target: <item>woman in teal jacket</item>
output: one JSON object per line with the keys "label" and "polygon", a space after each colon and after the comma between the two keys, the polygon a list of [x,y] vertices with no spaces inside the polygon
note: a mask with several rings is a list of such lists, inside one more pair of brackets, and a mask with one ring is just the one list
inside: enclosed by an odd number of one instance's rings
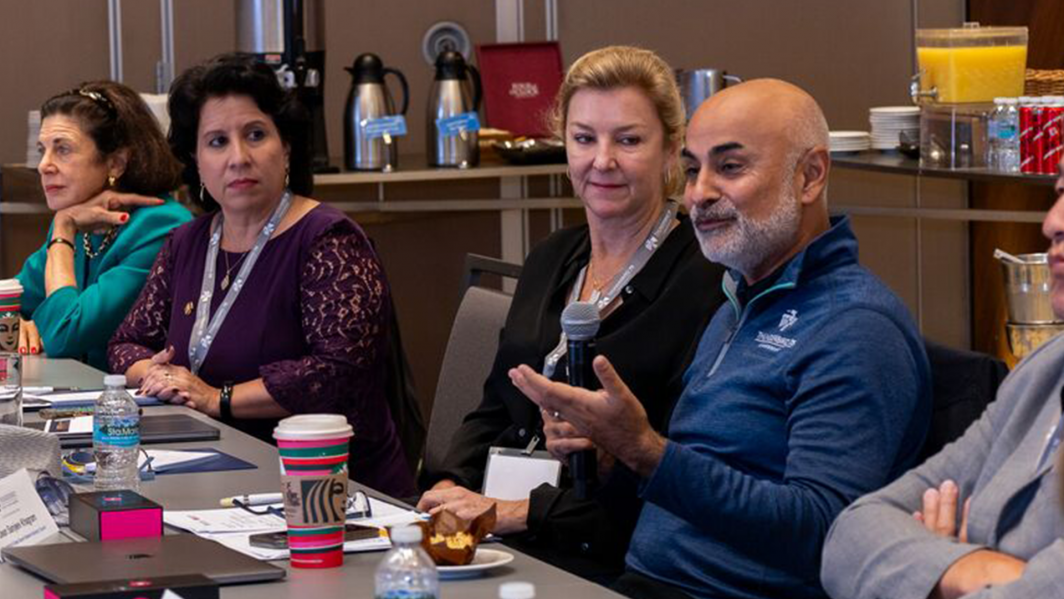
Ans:
{"label": "woman in teal jacket", "polygon": [[47,100],[41,108],[42,125],[37,147],[42,157],[38,170],[48,206],[55,214],[45,244],[28,258],[17,277],[24,289],[19,351],[26,354],[46,353],[53,357],[73,357],[105,371],[107,342],[136,299],[163,240],[171,229],[191,219],[190,213],[169,195],[180,185],[181,166],[171,154],[164,137],[147,106],[132,89],[111,81],[90,82]]}

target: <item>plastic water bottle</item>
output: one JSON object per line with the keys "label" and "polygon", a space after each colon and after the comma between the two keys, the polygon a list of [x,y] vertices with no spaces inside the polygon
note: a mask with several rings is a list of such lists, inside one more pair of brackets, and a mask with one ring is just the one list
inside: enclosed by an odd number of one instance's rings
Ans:
{"label": "plastic water bottle", "polygon": [[376,571],[375,580],[375,599],[437,599],[439,595],[439,587],[438,576],[435,564],[421,546],[422,530],[414,525],[391,529],[392,549],[385,554]]}
{"label": "plastic water bottle", "polygon": [[534,584],[527,582],[508,582],[500,585],[498,593],[499,599],[535,599],[535,588]]}
{"label": "plastic water bottle", "polygon": [[1014,98],[994,98],[995,107],[990,116],[988,127],[989,154],[988,166],[993,169],[1006,172],[1020,172],[1020,149],[1018,100]]}
{"label": "plastic water bottle", "polygon": [[107,375],[104,379],[105,390],[96,401],[93,419],[93,446],[96,465],[94,481],[95,489],[99,491],[124,490],[138,491],[140,482],[138,464],[140,440],[140,417],[138,405],[126,390],[126,377],[122,375]]}

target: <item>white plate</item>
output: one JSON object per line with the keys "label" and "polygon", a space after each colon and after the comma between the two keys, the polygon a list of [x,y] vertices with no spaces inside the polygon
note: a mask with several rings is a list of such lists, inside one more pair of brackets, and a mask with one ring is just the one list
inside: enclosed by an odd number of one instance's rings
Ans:
{"label": "white plate", "polygon": [[478,547],[471,563],[463,566],[438,566],[437,569],[440,579],[454,579],[478,576],[486,571],[509,563],[514,560],[514,555],[504,551]]}
{"label": "white plate", "polygon": [[906,115],[919,114],[920,111],[920,107],[912,106],[885,106],[881,107],[874,107],[869,110],[870,114],[883,115]]}
{"label": "white plate", "polygon": [[863,131],[831,131],[829,134],[830,138],[836,140],[846,140],[867,138],[870,133]]}

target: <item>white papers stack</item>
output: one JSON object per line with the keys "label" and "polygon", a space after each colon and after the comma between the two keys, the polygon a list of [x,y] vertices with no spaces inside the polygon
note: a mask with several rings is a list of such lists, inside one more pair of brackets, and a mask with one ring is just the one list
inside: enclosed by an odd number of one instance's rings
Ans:
{"label": "white papers stack", "polygon": [[[289,555],[288,549],[274,549],[251,546],[250,534],[284,531],[286,527],[283,517],[269,514],[257,515],[240,508],[220,508],[201,510],[178,510],[164,511],[164,522],[169,525],[218,542],[230,548],[260,560],[272,560],[287,559]],[[424,519],[422,513],[370,498],[370,505],[374,517],[347,521],[365,526],[388,527],[408,524]],[[386,535],[376,538],[345,542],[343,550],[347,553],[381,551],[389,549],[391,545]],[[270,506],[255,506],[255,512],[264,511],[267,507],[283,508],[281,503]]]}
{"label": "white papers stack", "polygon": [[887,106],[871,108],[869,112],[869,120],[871,127],[872,149],[891,150],[898,148],[900,133],[907,132],[918,138],[920,123],[920,108],[915,106]]}
{"label": "white papers stack", "polygon": [[862,131],[832,131],[830,134],[830,152],[857,152],[867,150],[871,147],[871,141],[869,133]]}

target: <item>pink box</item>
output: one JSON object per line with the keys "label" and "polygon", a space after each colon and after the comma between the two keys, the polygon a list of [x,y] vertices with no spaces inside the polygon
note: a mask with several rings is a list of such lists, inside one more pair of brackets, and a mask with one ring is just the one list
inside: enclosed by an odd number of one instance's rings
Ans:
{"label": "pink box", "polygon": [[111,540],[159,536],[163,535],[163,507],[132,491],[117,491],[82,493],[71,496],[69,505],[71,529],[89,540]]}

